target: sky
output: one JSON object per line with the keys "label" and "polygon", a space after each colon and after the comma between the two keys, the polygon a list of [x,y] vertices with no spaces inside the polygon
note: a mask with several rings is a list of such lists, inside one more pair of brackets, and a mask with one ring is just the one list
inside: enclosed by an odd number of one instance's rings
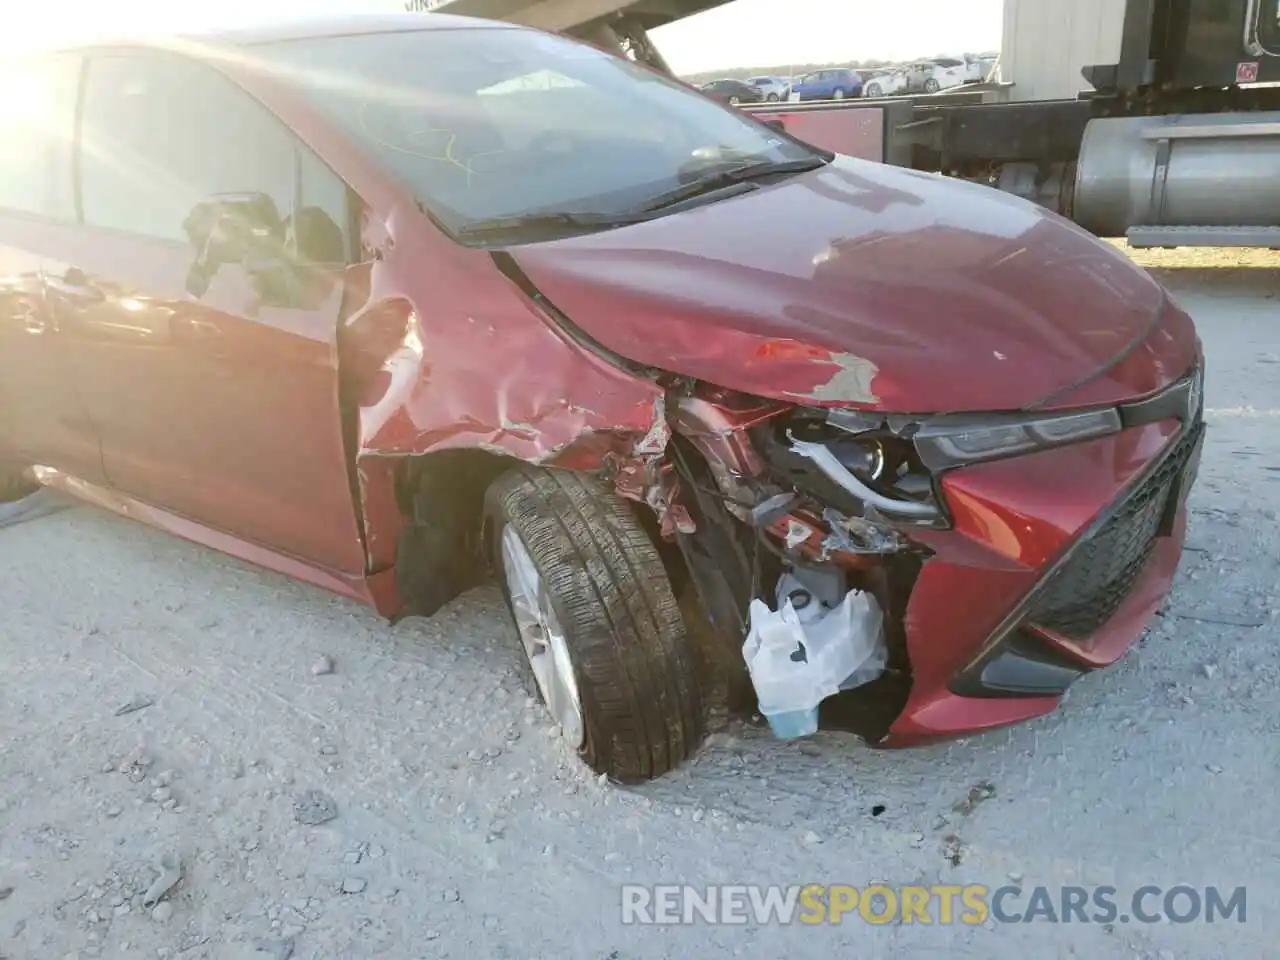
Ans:
{"label": "sky", "polygon": [[[734,0],[724,6],[662,28],[653,37],[677,74],[730,68],[871,58],[895,60],[945,53],[975,52],[999,49],[1002,0],[917,0],[896,4],[883,0]],[[131,33],[189,31],[335,13],[403,11],[403,0],[217,0],[210,4],[175,2],[171,0],[49,0],[24,5],[22,16],[8,17],[0,37],[0,48]]]}

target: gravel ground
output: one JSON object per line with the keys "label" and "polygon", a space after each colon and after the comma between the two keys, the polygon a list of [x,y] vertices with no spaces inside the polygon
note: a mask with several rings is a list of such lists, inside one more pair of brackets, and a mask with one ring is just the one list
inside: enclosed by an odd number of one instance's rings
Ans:
{"label": "gravel ground", "polygon": [[[874,752],[849,737],[827,734],[796,746],[745,725],[717,734],[687,768],[653,785],[627,790],[597,783],[564,750],[521,683],[513,632],[493,586],[468,594],[435,618],[388,627],[364,608],[81,505],[0,532],[0,956],[11,958],[109,957],[270,958],[655,958],[878,956],[1245,958],[1269,956],[1280,933],[1280,836],[1272,809],[1277,792],[1280,452],[1280,254],[1213,251],[1143,255],[1197,316],[1208,355],[1209,436],[1182,573],[1164,615],[1122,665],[1078,683],[1057,715],[982,738],[909,752]],[[625,883],[1010,883],[1248,886],[1248,923],[1069,925],[737,927],[622,927],[619,886]],[[163,855],[180,859],[181,878],[155,909],[141,901]]]}

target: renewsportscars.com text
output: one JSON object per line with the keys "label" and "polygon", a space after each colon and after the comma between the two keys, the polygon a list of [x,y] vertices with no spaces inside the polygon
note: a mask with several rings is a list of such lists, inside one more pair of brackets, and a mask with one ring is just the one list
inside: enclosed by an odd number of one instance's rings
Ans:
{"label": "renewsportscars.com text", "polygon": [[1245,887],[1141,886],[1124,894],[1113,886],[1025,887],[1010,885],[993,888],[982,885],[872,885],[866,886],[809,884],[786,886],[725,885],[697,887],[689,885],[627,886],[622,887],[622,923],[643,925],[740,924],[772,925],[845,923],[966,925],[1044,923],[1123,924],[1247,922],[1247,892]]}

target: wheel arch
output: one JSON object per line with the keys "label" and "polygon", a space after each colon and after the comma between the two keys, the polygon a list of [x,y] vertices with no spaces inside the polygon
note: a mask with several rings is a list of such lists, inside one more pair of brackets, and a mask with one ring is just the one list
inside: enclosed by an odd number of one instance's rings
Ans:
{"label": "wheel arch", "polygon": [[430,616],[459,595],[484,581],[489,572],[484,515],[484,495],[496,477],[524,463],[515,457],[476,448],[460,448],[402,457],[395,467],[395,499],[403,524],[396,548],[396,582],[402,602],[401,616]]}
{"label": "wheel arch", "polygon": [[[399,616],[430,616],[465,591],[479,585],[491,574],[490,559],[493,555],[493,531],[484,507],[486,491],[501,475],[534,465],[517,457],[478,448],[457,448],[397,458],[394,481],[396,506],[403,524],[396,547],[396,581],[403,607]],[[613,491],[613,495],[633,514],[663,560],[675,585],[679,585],[688,577],[678,546],[663,539],[656,513]],[[542,464],[545,468],[603,478],[603,471]]]}

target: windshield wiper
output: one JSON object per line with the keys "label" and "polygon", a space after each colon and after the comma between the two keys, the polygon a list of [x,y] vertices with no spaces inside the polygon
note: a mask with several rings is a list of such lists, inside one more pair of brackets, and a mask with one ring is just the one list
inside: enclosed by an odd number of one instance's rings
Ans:
{"label": "windshield wiper", "polygon": [[455,234],[461,239],[484,239],[511,234],[540,233],[560,231],[599,230],[636,223],[649,218],[643,215],[631,214],[577,213],[565,211],[557,211],[478,220],[458,228]]}
{"label": "windshield wiper", "polygon": [[672,190],[652,198],[639,208],[639,212],[646,213],[668,208],[703,195],[772,176],[806,172],[826,165],[827,161],[820,157],[806,157],[788,161],[761,161],[722,168]]}
{"label": "windshield wiper", "polygon": [[700,196],[772,176],[800,173],[826,165],[827,161],[820,157],[808,157],[789,161],[763,161],[716,167],[714,172],[650,199],[634,210],[618,213],[551,211],[477,220],[458,228],[455,233],[461,240],[483,240],[514,235],[602,230],[639,223],[651,219],[660,211]]}

